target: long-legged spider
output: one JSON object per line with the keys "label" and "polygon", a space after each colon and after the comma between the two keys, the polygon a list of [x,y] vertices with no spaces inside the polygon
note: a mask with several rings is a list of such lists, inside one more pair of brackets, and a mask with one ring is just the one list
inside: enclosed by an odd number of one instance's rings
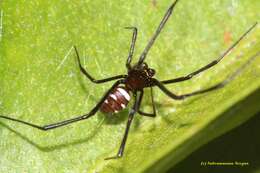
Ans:
{"label": "long-legged spider", "polygon": [[[116,113],[127,107],[127,105],[130,99],[130,93],[132,93],[134,98],[134,103],[129,113],[125,131],[119,150],[116,156],[105,158],[108,159],[114,159],[122,157],[127,139],[128,133],[133,119],[136,112],[143,116],[154,117],[156,116],[156,111],[153,96],[153,92],[152,87],[156,86],[169,97],[175,100],[182,100],[192,96],[212,91],[223,87],[236,77],[254,58],[250,58],[245,64],[238,69],[225,80],[205,89],[195,91],[190,93],[179,95],[175,94],[165,87],[165,85],[185,81],[190,79],[194,76],[212,67],[222,60],[257,24],[257,22],[253,25],[234,43],[219,57],[208,64],[189,74],[181,77],[161,81],[153,77],[155,73],[155,70],[149,67],[144,61],[149,51],[152,46],[171,15],[178,0],[176,0],[169,8],[160,23],[141,55],[138,62],[132,66],[131,63],[134,52],[135,45],[137,34],[137,27],[129,27],[125,28],[133,30],[133,35],[128,57],[126,62],[127,74],[123,75],[119,75],[103,79],[97,80],[90,75],[82,66],[77,48],[74,46],[80,71],[93,83],[99,84],[115,80],[117,80],[92,109],[90,112],[73,118],[47,125],[41,126],[25,121],[6,116],[0,115],[1,118],[21,123],[41,130],[46,131],[67,125],[76,122],[87,119],[95,115],[99,110],[106,113]],[[144,88],[150,88],[153,111],[152,113],[146,113],[139,109],[142,101]]]}

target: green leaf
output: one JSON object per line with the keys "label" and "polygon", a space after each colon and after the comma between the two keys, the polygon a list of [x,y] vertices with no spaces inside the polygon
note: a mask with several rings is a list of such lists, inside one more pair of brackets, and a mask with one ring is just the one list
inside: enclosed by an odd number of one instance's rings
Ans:
{"label": "green leaf", "polygon": [[[260,112],[250,118],[250,120],[236,128],[213,140],[199,149],[194,152],[175,166],[174,168],[168,171],[169,173],[174,172],[191,172],[194,170],[201,173],[208,173],[209,171],[214,172],[240,172],[255,173],[259,172],[260,168],[259,157],[259,150],[260,140],[258,132],[260,131],[260,125],[259,127],[260,119]],[[228,165],[224,166],[218,165],[208,165],[206,161],[213,162],[232,163],[233,161],[233,166]],[[205,166],[200,164],[204,161]]]}
{"label": "green leaf", "polygon": [[[112,83],[96,85],[85,79],[79,71],[72,46],[77,45],[85,68],[94,76],[99,79],[106,77],[125,73],[125,63],[132,35],[131,31],[123,29],[127,26],[136,26],[139,30],[134,61],[136,61],[172,1],[93,1],[42,1],[1,1],[0,6],[1,13],[0,62],[0,114],[21,119],[41,125],[55,122],[77,116],[88,112],[95,104]],[[19,124],[0,119],[0,172],[130,172],[161,172],[165,171],[186,157],[196,149],[216,137],[241,124],[259,111],[260,57],[253,62],[238,77],[223,89],[191,98],[184,101],[171,100],[159,90],[155,88],[158,116],[153,119],[136,115],[127,143],[124,157],[119,160],[104,161],[104,158],[116,154],[123,134],[127,117],[127,110],[113,116],[104,115],[100,113],[88,120],[48,132],[44,132]],[[172,16],[147,57],[147,63],[157,71],[156,77],[161,80],[178,77],[190,73],[215,59],[244,33],[251,26],[260,18],[258,14],[259,1],[255,0],[243,1],[232,1],[228,0],[214,1],[207,0],[201,1],[188,1],[180,0]],[[220,64],[189,81],[167,86],[174,93],[187,93],[201,88],[205,88],[223,80],[260,50],[259,38],[260,32],[258,25]],[[148,96],[142,106],[146,110],[151,110]],[[149,91],[144,94],[149,95]]]}

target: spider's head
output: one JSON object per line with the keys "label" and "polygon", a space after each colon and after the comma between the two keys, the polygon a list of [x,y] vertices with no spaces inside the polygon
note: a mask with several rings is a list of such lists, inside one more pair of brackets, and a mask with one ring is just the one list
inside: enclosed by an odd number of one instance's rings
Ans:
{"label": "spider's head", "polygon": [[148,67],[147,63],[143,62],[145,63],[143,63],[139,65],[135,65],[134,68],[135,70],[140,71],[145,74],[146,74],[147,77],[153,77],[155,75],[156,71],[153,69]]}

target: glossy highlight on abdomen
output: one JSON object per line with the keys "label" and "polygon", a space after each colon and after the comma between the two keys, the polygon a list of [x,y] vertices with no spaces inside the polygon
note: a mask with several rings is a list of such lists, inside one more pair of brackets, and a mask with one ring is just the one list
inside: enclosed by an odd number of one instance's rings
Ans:
{"label": "glossy highlight on abdomen", "polygon": [[113,92],[112,91],[102,105],[100,109],[102,112],[107,113],[117,113],[122,110],[126,108],[129,101],[130,101],[130,97],[129,93],[126,89],[125,87],[117,87]]}

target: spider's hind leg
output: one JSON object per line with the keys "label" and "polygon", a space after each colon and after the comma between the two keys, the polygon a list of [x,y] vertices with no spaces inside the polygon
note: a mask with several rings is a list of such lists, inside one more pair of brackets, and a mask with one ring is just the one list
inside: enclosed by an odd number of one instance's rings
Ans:
{"label": "spider's hind leg", "polygon": [[138,110],[140,106],[141,102],[141,95],[137,96],[138,95],[134,94],[134,98],[135,98],[133,107],[131,109],[129,113],[128,121],[127,122],[125,132],[122,140],[121,143],[120,147],[117,154],[116,155],[116,156],[105,158],[105,160],[116,159],[120,158],[122,157],[124,152],[125,146],[127,139],[131,124],[135,114]]}
{"label": "spider's hind leg", "polygon": [[21,120],[5,116],[1,115],[0,114],[0,118],[20,123],[25,125],[30,126],[37,129],[45,131],[57,128],[83,120],[87,119],[95,115],[96,113],[100,108],[105,100],[114,89],[120,84],[124,83],[124,80],[118,80],[118,81],[114,83],[112,87],[108,90],[96,105],[89,113],[66,120],[50,124],[42,126],[41,126],[31,123]]}

